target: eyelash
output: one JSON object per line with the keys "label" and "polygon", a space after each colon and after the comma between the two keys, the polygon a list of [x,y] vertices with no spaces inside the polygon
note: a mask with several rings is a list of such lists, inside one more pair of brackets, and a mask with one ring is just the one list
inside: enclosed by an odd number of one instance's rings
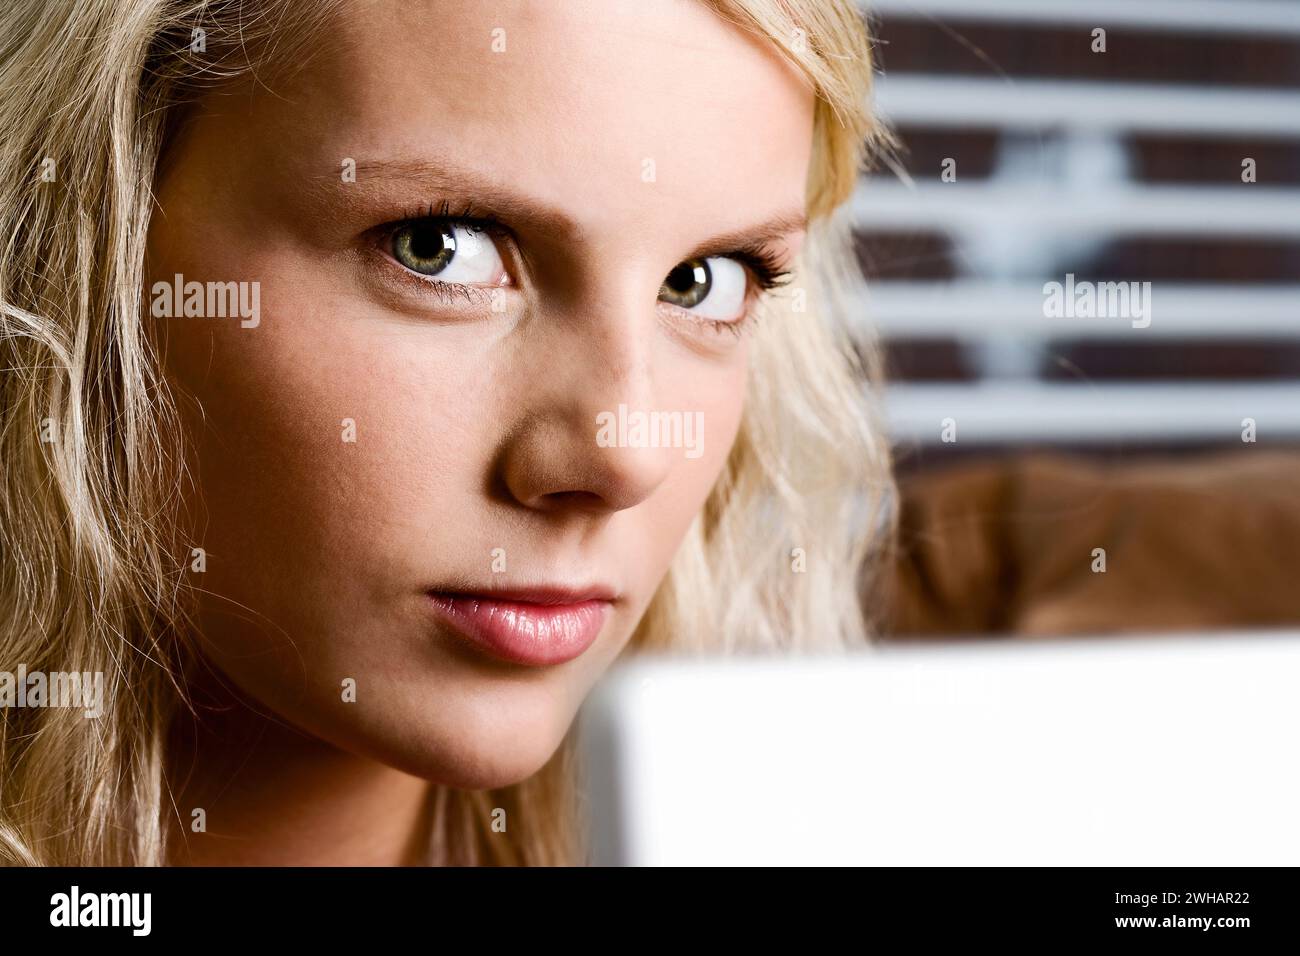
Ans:
{"label": "eyelash", "polygon": [[719,254],[721,257],[734,259],[746,267],[760,293],[765,293],[789,282],[794,274],[787,269],[783,269],[779,257],[769,249],[760,244]]}
{"label": "eyelash", "polygon": [[[430,204],[405,210],[400,219],[380,227],[381,248],[388,249],[393,236],[402,228],[417,222],[435,220],[467,226],[499,240],[512,238],[512,232],[507,226],[468,203],[454,205],[445,200],[438,206]],[[744,266],[760,296],[790,281],[793,273],[783,267],[777,254],[760,243],[715,255],[733,259]],[[491,290],[446,281],[421,278],[396,262],[397,267],[420,289],[434,293],[447,302],[459,300],[473,302],[487,296]],[[731,322],[701,319],[700,323],[721,331],[726,330],[739,334],[743,326],[747,326],[753,310],[748,309],[741,319]]]}

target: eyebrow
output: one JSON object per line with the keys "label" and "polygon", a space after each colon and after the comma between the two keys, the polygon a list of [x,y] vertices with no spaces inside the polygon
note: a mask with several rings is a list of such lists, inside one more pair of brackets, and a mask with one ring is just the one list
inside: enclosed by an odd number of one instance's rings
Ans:
{"label": "eyebrow", "polygon": [[361,183],[363,177],[412,182],[439,192],[464,198],[477,211],[527,227],[531,231],[547,235],[572,237],[581,231],[577,222],[562,210],[502,186],[473,170],[446,163],[417,160],[361,160],[356,163],[357,180]]}
{"label": "eyebrow", "polygon": [[[357,179],[386,179],[416,183],[442,193],[464,197],[477,213],[485,213],[510,224],[517,224],[536,234],[572,239],[583,231],[579,223],[563,210],[503,186],[471,169],[440,161],[389,159],[369,159],[356,162]],[[729,231],[706,240],[684,259],[703,258],[763,245],[803,231],[808,227],[805,210],[796,207],[775,215],[756,225]]]}
{"label": "eyebrow", "polygon": [[718,235],[703,243],[685,258],[692,259],[716,256],[767,244],[807,230],[807,217],[802,208],[795,208],[774,216],[759,224]]}

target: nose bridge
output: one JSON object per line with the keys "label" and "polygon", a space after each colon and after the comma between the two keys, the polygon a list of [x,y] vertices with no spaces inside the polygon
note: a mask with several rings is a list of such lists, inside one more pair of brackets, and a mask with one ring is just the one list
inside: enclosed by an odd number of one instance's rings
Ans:
{"label": "nose bridge", "polygon": [[651,275],[643,258],[610,236],[601,249],[592,249],[579,266],[572,293],[543,306],[539,317],[548,333],[557,337],[555,362],[568,376],[556,378],[555,385],[564,392],[564,403],[576,408],[593,428],[596,414],[616,411],[619,406],[649,410],[657,402],[656,360],[663,347],[658,331],[656,300],[661,276]]}
{"label": "nose bridge", "polygon": [[653,299],[644,303],[645,296],[607,290],[602,294],[585,294],[582,300],[553,305],[534,317],[521,350],[530,357],[524,426],[512,436],[505,460],[505,482],[514,498],[527,506],[547,510],[580,505],[586,510],[614,511],[632,507],[652,494],[672,470],[672,448],[627,440],[627,429],[609,428],[609,422],[632,412],[648,413],[657,407],[655,364],[657,340]]}
{"label": "nose bridge", "polygon": [[605,314],[578,318],[574,344],[582,355],[581,370],[575,370],[575,382],[569,386],[575,396],[580,396],[584,404],[598,412],[611,410],[621,404],[650,407],[656,398],[652,335],[654,326],[625,305],[623,315]]}

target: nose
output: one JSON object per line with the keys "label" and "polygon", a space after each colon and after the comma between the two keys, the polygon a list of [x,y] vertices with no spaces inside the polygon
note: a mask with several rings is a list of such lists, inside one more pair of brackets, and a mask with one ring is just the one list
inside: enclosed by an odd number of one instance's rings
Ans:
{"label": "nose", "polygon": [[501,482],[514,502],[540,512],[606,514],[631,508],[649,498],[664,482],[673,467],[674,448],[630,446],[607,421],[621,410],[649,412],[657,409],[653,369],[654,335],[652,322],[584,320],[570,315],[568,321],[552,323],[524,350],[530,357],[515,421],[498,459]]}

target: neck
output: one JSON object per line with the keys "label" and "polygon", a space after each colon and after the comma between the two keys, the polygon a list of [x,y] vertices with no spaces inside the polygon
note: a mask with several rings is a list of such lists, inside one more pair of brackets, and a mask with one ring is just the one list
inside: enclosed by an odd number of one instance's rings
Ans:
{"label": "neck", "polygon": [[[197,716],[184,709],[176,718],[170,742],[168,781],[175,810],[168,856],[172,864],[208,866],[406,866],[427,863],[432,786],[429,782],[342,750],[298,730],[262,710],[219,680],[193,691]],[[201,819],[205,829],[195,833]]]}

